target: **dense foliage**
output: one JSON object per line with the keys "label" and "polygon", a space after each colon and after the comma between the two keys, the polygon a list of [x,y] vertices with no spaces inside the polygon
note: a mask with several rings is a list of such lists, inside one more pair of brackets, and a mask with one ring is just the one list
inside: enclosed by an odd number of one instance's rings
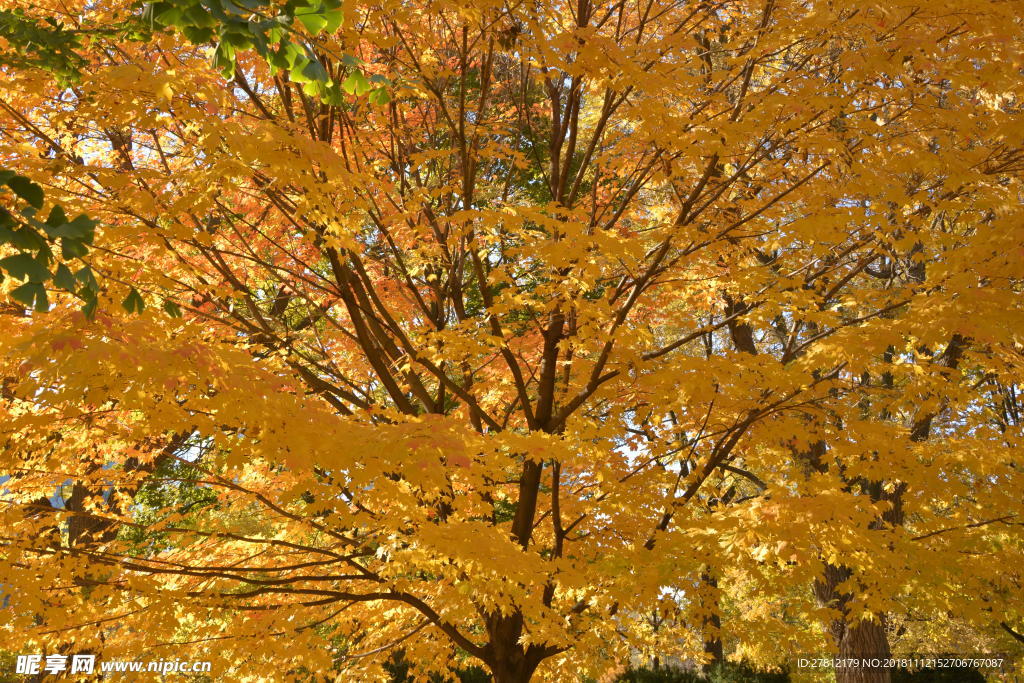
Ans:
{"label": "dense foliage", "polygon": [[[132,659],[145,652],[211,660],[224,680],[384,680],[397,661],[420,681],[486,671],[497,681],[602,679],[657,660],[721,665],[726,656],[765,669],[791,666],[795,654],[1020,653],[1024,635],[1020,376],[1024,364],[1021,21],[1014,3],[970,0],[617,0],[406,0],[342,6],[331,0],[166,0],[143,7],[119,0],[0,0],[0,297],[0,375],[2,650],[89,653]],[[889,681],[888,670],[840,672],[840,680]]]}

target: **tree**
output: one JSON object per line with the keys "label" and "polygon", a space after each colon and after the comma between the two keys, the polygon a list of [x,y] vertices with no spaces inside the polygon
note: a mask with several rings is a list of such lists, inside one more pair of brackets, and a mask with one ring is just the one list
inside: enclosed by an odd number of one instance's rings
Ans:
{"label": "tree", "polygon": [[[1021,367],[1020,22],[1006,3],[916,2],[895,8],[851,2],[394,3],[349,7],[340,27],[336,4],[160,3],[148,12],[153,35],[100,32],[73,44],[77,79],[56,81],[34,62],[10,61],[0,93],[3,165],[44,186],[38,210],[53,202],[100,223],[84,261],[97,280],[84,313],[56,276],[57,252],[37,246],[29,255],[39,272],[7,268],[6,291],[55,284],[30,315],[13,306],[3,338],[4,544],[10,646],[123,654],[189,648],[244,676],[376,678],[396,650],[418,675],[482,663],[498,682],[597,676],[635,656],[690,659],[730,651],[762,665],[782,664],[786,651],[875,656],[894,650],[888,623],[950,619],[971,635],[954,644],[1006,648],[1021,625],[1020,425],[1015,404]],[[39,4],[18,18],[60,17],[57,27],[111,26],[133,10],[123,3]],[[840,675],[842,680],[885,680],[884,670]],[[22,264],[25,246],[6,236],[4,247]]]}

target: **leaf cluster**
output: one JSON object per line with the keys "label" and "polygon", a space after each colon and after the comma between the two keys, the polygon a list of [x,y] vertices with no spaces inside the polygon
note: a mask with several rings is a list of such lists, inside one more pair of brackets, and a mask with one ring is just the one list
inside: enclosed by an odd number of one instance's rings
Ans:
{"label": "leaf cluster", "polygon": [[[90,317],[97,307],[98,284],[89,265],[82,260],[88,253],[94,238],[97,222],[84,214],[68,219],[61,205],[53,205],[45,220],[40,220],[38,213],[44,206],[44,194],[41,187],[24,176],[5,170],[0,170],[0,196],[7,206],[0,205],[0,245],[7,245],[17,253],[0,259],[0,280],[6,275],[24,282],[9,293],[12,299],[38,312],[46,312],[50,306],[44,283],[50,282],[59,289],[73,294],[83,301],[82,309]],[[60,257],[54,252],[58,242]],[[69,263],[76,269],[73,273]]]}

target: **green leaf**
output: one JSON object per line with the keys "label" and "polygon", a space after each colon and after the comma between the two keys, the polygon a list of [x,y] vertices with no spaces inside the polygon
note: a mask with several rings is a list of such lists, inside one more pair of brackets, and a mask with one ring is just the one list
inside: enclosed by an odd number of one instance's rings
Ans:
{"label": "green leaf", "polygon": [[83,257],[88,253],[88,247],[79,240],[68,238],[61,238],[62,257],[66,260]]}
{"label": "green leaf", "polygon": [[371,87],[363,72],[357,70],[350,73],[341,86],[344,91],[349,94],[353,94],[360,96],[367,92]]}
{"label": "green leaf", "polygon": [[369,93],[368,100],[371,104],[378,105],[384,105],[391,101],[391,97],[386,88],[379,87],[374,89]]}
{"label": "green leaf", "polygon": [[67,218],[63,209],[60,205],[57,205],[52,208],[46,221],[46,225],[50,227],[55,228],[67,222]]}
{"label": "green leaf", "polygon": [[237,16],[247,16],[248,14],[245,8],[229,0],[221,0],[220,5],[223,9],[225,13]]}
{"label": "green leaf", "polygon": [[85,301],[81,309],[86,318],[91,320],[94,316],[98,305],[98,300],[95,294],[91,293],[85,296]]}
{"label": "green leaf", "polygon": [[344,103],[343,94],[338,84],[332,82],[329,86],[325,88],[322,94],[323,99],[326,104],[334,106],[340,106]]}
{"label": "green leaf", "polygon": [[268,62],[275,71],[288,69],[289,65],[287,57],[287,50],[282,46],[275,51],[271,51],[268,58]]}
{"label": "green leaf", "polygon": [[319,4],[300,8],[295,11],[295,18],[300,21],[310,34],[316,35],[328,25],[328,20],[324,15],[323,5]]}
{"label": "green leaf", "polygon": [[303,55],[297,55],[289,71],[290,80],[299,84],[303,84],[311,82],[311,79],[305,75],[305,68],[311,61]]}
{"label": "green leaf", "polygon": [[37,282],[28,282],[16,288],[10,292],[10,296],[16,301],[22,304],[28,308],[32,308],[38,312],[44,312],[49,310],[49,306],[45,289],[41,283]]}
{"label": "green leaf", "polygon": [[322,64],[318,61],[310,61],[303,70],[303,75],[313,81],[325,83],[329,82],[330,76]]}
{"label": "green leaf", "polygon": [[251,49],[254,45],[254,37],[246,30],[243,32],[239,31],[223,32],[223,40],[230,44],[235,52]]}
{"label": "green leaf", "polygon": [[59,226],[52,234],[57,237],[68,238],[74,240],[81,240],[91,244],[94,235],[95,227],[98,223],[84,214],[81,214],[71,221]]}
{"label": "green leaf", "polygon": [[18,248],[24,250],[43,250],[46,246],[46,240],[40,235],[30,228],[26,227],[11,232],[9,241]]}
{"label": "green leaf", "polygon": [[177,26],[181,24],[183,20],[183,14],[181,10],[172,6],[171,8],[154,15],[153,19],[159,24],[165,26]]}
{"label": "green leaf", "polygon": [[145,307],[145,303],[141,296],[135,288],[132,288],[130,292],[121,305],[130,313],[141,313]]}
{"label": "green leaf", "polygon": [[218,69],[226,80],[233,77],[235,68],[234,49],[228,42],[221,41],[216,48],[212,63],[213,68]]}
{"label": "green leaf", "polygon": [[29,254],[22,253],[0,260],[0,267],[19,279],[26,279],[32,282],[43,282],[50,278],[50,273],[46,267]]}
{"label": "green leaf", "polygon": [[197,3],[185,9],[184,14],[183,21],[188,22],[190,25],[202,28],[215,28],[217,25],[217,20],[200,5]]}
{"label": "green leaf", "polygon": [[343,23],[343,11],[340,7],[336,9],[325,11],[324,15],[326,22],[324,29],[323,29],[325,33],[332,34],[336,32]]}
{"label": "green leaf", "polygon": [[206,27],[201,27],[190,25],[185,25],[180,29],[193,44],[203,44],[207,43],[213,39],[215,34],[212,28]]}
{"label": "green leaf", "polygon": [[53,278],[54,285],[69,292],[74,292],[77,286],[77,283],[74,276],[65,264],[60,264],[55,271]]}
{"label": "green leaf", "polygon": [[16,195],[37,209],[42,207],[44,197],[42,188],[23,176],[17,175],[7,181],[7,185],[12,189]]}
{"label": "green leaf", "polygon": [[275,24],[274,26],[270,27],[266,34],[267,40],[270,44],[276,44],[282,42],[286,35],[285,31],[279,25]]}
{"label": "green leaf", "polygon": [[282,43],[279,51],[280,57],[280,63],[284,65],[281,68],[290,70],[297,65],[304,65],[306,60],[302,52],[301,48],[293,43],[286,41]]}
{"label": "green leaf", "polygon": [[95,293],[99,291],[99,286],[89,266],[85,266],[75,274],[76,279],[80,282],[87,291]]}
{"label": "green leaf", "polygon": [[165,300],[163,304],[163,310],[169,315],[173,318],[182,318],[182,312],[179,306],[174,302],[170,300]]}

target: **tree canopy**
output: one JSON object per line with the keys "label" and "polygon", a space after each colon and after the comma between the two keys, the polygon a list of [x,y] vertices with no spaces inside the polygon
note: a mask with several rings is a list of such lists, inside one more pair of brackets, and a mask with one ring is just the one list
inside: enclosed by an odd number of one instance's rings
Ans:
{"label": "tree canopy", "polygon": [[[229,680],[377,680],[397,652],[418,677],[481,665],[499,682],[595,680],[636,661],[743,659],[763,668],[786,666],[792,653],[1019,652],[1024,639],[1021,372],[1024,362],[1022,24],[1014,3],[970,0],[617,0],[412,0],[342,5],[324,0],[164,0],[144,7],[119,0],[5,0],[0,24],[0,298],[0,415],[4,650],[206,657]],[[879,671],[838,672],[840,680],[889,680]]]}

